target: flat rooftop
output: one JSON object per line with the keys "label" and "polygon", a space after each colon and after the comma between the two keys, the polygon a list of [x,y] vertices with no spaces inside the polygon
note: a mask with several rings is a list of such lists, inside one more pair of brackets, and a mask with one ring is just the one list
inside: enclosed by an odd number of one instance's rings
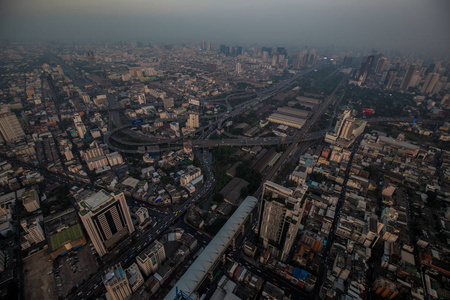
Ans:
{"label": "flat rooftop", "polygon": [[88,209],[90,210],[94,210],[100,206],[104,203],[111,199],[112,196],[107,192],[103,190],[100,191],[90,196],[83,200],[81,201],[84,202],[86,204]]}

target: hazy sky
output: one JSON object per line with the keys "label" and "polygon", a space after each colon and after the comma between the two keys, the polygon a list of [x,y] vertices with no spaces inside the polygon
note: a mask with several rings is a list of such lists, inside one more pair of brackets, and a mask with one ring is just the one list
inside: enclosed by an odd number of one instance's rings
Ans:
{"label": "hazy sky", "polygon": [[324,46],[350,47],[365,48],[413,50],[446,53],[450,48],[450,20],[448,16],[450,9],[450,0],[250,0],[60,0],[0,0],[0,39],[19,40],[102,41],[131,40],[148,40],[158,42],[198,42],[203,39],[213,43],[248,44],[253,43],[264,44]]}

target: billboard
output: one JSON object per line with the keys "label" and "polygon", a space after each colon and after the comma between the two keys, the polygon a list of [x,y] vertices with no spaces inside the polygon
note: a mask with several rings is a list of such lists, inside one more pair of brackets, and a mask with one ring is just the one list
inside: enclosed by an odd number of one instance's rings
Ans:
{"label": "billboard", "polygon": [[143,123],[143,119],[141,118],[139,119],[137,119],[132,121],[132,125],[137,125]]}
{"label": "billboard", "polygon": [[362,111],[363,114],[368,114],[372,115],[376,112],[372,109],[366,108],[363,108]]}

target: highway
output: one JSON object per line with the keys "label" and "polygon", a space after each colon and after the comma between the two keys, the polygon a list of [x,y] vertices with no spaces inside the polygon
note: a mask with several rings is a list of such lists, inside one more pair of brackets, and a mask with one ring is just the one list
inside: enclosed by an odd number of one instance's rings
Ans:
{"label": "highway", "polygon": [[[200,159],[205,181],[204,185],[187,201],[177,207],[174,213],[168,213],[153,227],[147,229],[140,233],[136,233],[138,240],[131,248],[129,244],[132,238],[128,237],[116,246],[111,252],[104,257],[109,263],[100,268],[96,274],[91,277],[88,281],[80,285],[76,291],[67,298],[72,299],[83,299],[98,294],[103,285],[101,279],[106,269],[115,264],[120,263],[127,263],[155,239],[159,237],[170,225],[177,221],[184,213],[189,205],[210,197],[214,190],[216,181],[208,157],[208,150],[195,150],[195,154]],[[310,69],[300,72],[291,78],[265,90],[264,92],[260,92],[256,98],[239,105],[232,111],[223,115],[217,120],[208,125],[208,130],[201,135],[199,144],[205,143],[206,147],[213,141],[208,141],[216,127],[222,128],[225,121],[257,105],[292,84],[302,76],[314,70],[314,67]],[[115,96],[105,92],[97,85],[97,92],[106,94],[110,109],[109,114],[109,129],[111,130],[113,125],[118,128],[122,126],[119,113],[116,109],[121,107]],[[260,139],[250,139],[243,142],[257,145],[256,144],[261,142],[274,143],[273,137],[260,141]],[[76,71],[71,67],[72,76],[81,84],[81,79],[74,74]],[[218,140],[213,142],[230,145],[231,142],[227,142]],[[300,135],[296,135],[295,141],[299,142],[304,133]],[[241,139],[237,139],[235,143],[243,143]],[[67,67],[66,63],[61,63],[62,67]],[[115,259],[116,253],[122,253]],[[90,185],[85,185],[90,188],[95,188]],[[109,146],[109,140],[107,137],[106,140]],[[155,140],[150,141],[155,145]],[[304,130],[309,130],[309,126]]]}
{"label": "highway", "polygon": [[[326,110],[331,103],[335,100],[336,94],[343,85],[347,80],[347,76],[345,76],[336,87],[330,96],[319,106],[314,109],[312,114],[302,127],[296,134],[292,142],[286,151],[282,155],[274,166],[266,175],[263,181],[272,180],[276,174],[280,171],[282,166],[286,163],[288,158],[294,156],[298,149],[300,144],[307,133],[315,123]],[[254,196],[258,198],[262,191],[262,185],[254,194]],[[323,132],[320,133],[323,134]]]}
{"label": "highway", "polygon": [[[219,119],[195,131],[198,132],[202,131],[209,128],[209,133],[216,128],[223,128],[223,124],[229,119],[244,112],[275,95],[282,90],[290,86],[303,76],[313,71],[316,68],[310,68],[298,73],[292,77],[275,85],[257,93],[256,92],[257,97],[238,105],[230,112],[222,114]],[[124,145],[135,146],[149,146],[157,144],[166,143],[171,144],[184,141],[186,137],[182,138],[167,139],[151,137],[128,129],[124,129],[126,127],[132,127],[129,125],[123,126],[120,121],[119,111],[115,111],[110,111],[110,134],[105,137],[105,143],[116,151],[128,153],[132,153],[133,150],[123,149],[124,151],[117,147],[111,147],[110,138],[116,132],[123,129],[126,134],[145,141],[140,143],[124,141],[114,136],[114,140]],[[203,142],[197,142],[202,139],[200,138],[191,142],[195,145],[206,147],[211,147],[220,145],[227,146],[239,146],[246,145],[246,141],[239,142],[239,140],[227,142],[225,141],[220,143],[212,141],[203,144]],[[279,144],[281,141],[271,140],[251,140],[249,145],[268,145]],[[111,107],[116,107],[118,104],[116,99],[111,95],[112,99],[108,98]],[[115,129],[111,128],[113,123],[116,128]],[[138,150],[134,150],[134,153],[138,153]]]}

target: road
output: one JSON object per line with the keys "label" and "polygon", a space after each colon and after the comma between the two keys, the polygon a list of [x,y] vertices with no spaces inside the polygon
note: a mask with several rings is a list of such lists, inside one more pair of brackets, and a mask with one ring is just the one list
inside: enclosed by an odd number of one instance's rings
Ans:
{"label": "road", "polygon": [[[278,160],[274,167],[267,173],[263,181],[272,180],[276,174],[280,171],[282,166],[286,163],[288,158],[295,156],[298,150],[300,144],[307,133],[311,128],[314,124],[326,110],[330,104],[335,100],[336,94],[343,85],[347,80],[347,76],[345,76],[336,87],[332,93],[321,105],[316,107],[313,111],[309,118],[302,127],[296,134],[291,144]],[[262,191],[262,185],[254,194],[254,196],[258,198]]]}
{"label": "road", "polygon": [[342,187],[343,185],[336,207],[335,212],[335,216],[327,240],[327,244],[322,251],[322,257],[326,259],[319,267],[319,273],[317,277],[317,283],[312,294],[316,295],[315,299],[319,299],[319,291],[321,286],[319,283],[325,281],[321,279],[325,276],[327,260],[330,250],[334,243],[335,235],[335,231],[340,218],[340,212],[343,205],[345,201],[346,189],[346,185],[348,181],[354,155],[357,151],[360,143],[364,135],[361,135],[355,142],[353,145],[352,151],[348,162]]}
{"label": "road", "polygon": [[[220,118],[196,131],[197,132],[205,130],[208,127],[210,131],[216,128],[223,128],[223,124],[229,119],[234,117],[270,98],[282,90],[288,87],[294,83],[299,79],[310,72],[314,71],[314,68],[310,68],[298,73],[292,77],[262,91],[257,92],[255,98],[235,106],[233,110],[227,113],[222,114]],[[116,137],[114,139],[124,145],[143,146],[149,146],[162,143],[173,143],[182,141],[182,138],[169,139],[165,139],[150,137],[146,135],[138,133],[126,128],[125,133],[133,137],[146,141],[141,143],[135,143],[123,141]],[[104,140],[110,147],[111,145],[109,138],[113,135],[111,134],[129,126],[123,126],[120,122],[120,116],[118,111],[110,111],[110,121],[115,127],[114,131],[109,134]],[[115,107],[118,105],[117,100],[113,97],[111,100],[110,106]],[[261,141],[254,141],[254,145],[272,145]],[[228,142],[228,145],[242,145],[236,141]],[[214,143],[204,146],[207,147],[216,146],[221,144]],[[128,151],[121,151],[120,148],[114,147],[115,152],[116,151],[132,153]],[[108,128],[112,131],[112,125]],[[107,102],[110,102],[109,97]],[[227,144],[225,141],[223,145]]]}
{"label": "road", "polygon": [[[110,262],[100,268],[97,273],[75,291],[68,299],[79,299],[92,296],[101,291],[95,291],[103,286],[101,280],[102,276],[107,268],[118,263],[122,263],[126,264],[155,239],[159,237],[172,223],[177,222],[179,218],[183,215],[189,205],[210,197],[215,187],[215,180],[208,157],[208,152],[205,150],[200,152],[196,149],[196,154],[200,159],[202,165],[202,169],[206,179],[204,185],[189,200],[177,207],[174,213],[167,213],[154,227],[148,228],[140,233],[136,233],[137,242],[130,248],[130,243],[133,237],[128,237],[117,245],[111,252],[106,255],[103,259]],[[312,68],[301,72],[289,79],[267,89],[263,92],[258,93],[258,97],[235,107],[233,111],[224,115],[219,119],[209,124],[209,129],[200,136],[200,139],[208,140],[215,128],[222,128],[225,121],[243,112],[269,98],[288,86],[292,84],[302,76],[315,70]],[[97,91],[107,95],[107,99],[109,104],[109,108],[114,109],[109,112],[109,129],[111,130],[113,126],[120,127],[122,126],[119,113],[115,109],[121,107],[117,100],[113,95],[104,92],[101,88],[97,86]],[[69,73],[72,73],[73,80],[77,80],[80,85],[83,80],[76,76],[75,71],[71,67]],[[304,136],[304,132],[299,139],[298,134],[296,141],[300,141],[300,138]],[[66,63],[61,63],[62,67],[67,67]],[[306,126],[304,130],[308,131],[310,126]],[[90,185],[86,184],[88,188],[95,188]]]}

